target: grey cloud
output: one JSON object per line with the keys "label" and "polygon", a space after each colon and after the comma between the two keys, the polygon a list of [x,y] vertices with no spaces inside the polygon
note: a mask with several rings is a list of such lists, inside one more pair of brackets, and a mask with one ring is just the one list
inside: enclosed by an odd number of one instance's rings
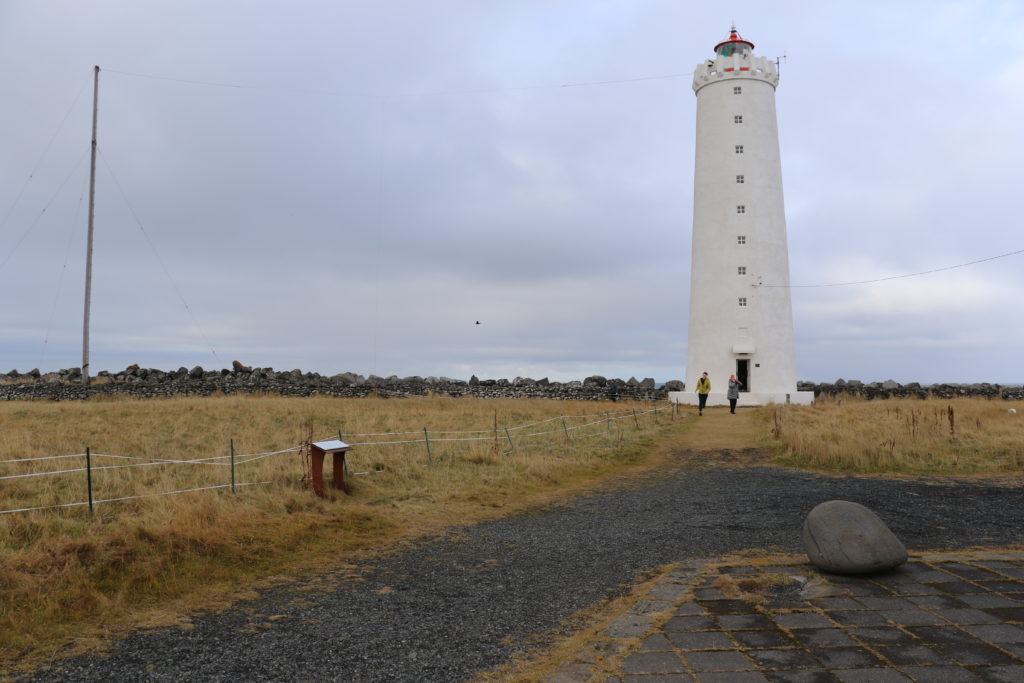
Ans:
{"label": "grey cloud", "polygon": [[[81,196],[86,170],[90,67],[102,65],[98,217],[93,367],[212,365],[239,357],[248,364],[397,374],[534,375],[567,380],[590,374],[680,377],[685,356],[695,104],[688,76],[735,20],[766,56],[786,54],[778,98],[793,283],[830,282],[918,271],[1021,248],[1015,217],[1022,95],[1005,84],[1024,54],[1010,35],[1024,23],[1019,8],[993,3],[742,3],[726,18],[714,7],[652,0],[636,3],[463,1],[446,3],[126,3],[9,3],[0,7],[0,55],[23,66],[9,73],[9,105],[0,114],[0,216],[10,206],[77,93],[83,93],[0,234],[0,262],[34,220],[35,227],[0,273],[0,368],[78,365],[84,223]],[[1018,256],[971,269],[979,298],[947,307],[927,305],[929,282],[940,297],[961,281],[942,274],[920,285],[894,284],[890,298],[834,290],[793,290],[799,369],[805,379],[1005,380],[1015,373],[1011,340],[1024,334],[1011,313],[1024,282]],[[233,88],[131,76],[113,70],[242,86]],[[674,74],[681,77],[582,87],[556,86]],[[187,313],[163,271],[162,261],[193,313]],[[66,188],[40,213],[69,173]],[[323,334],[302,334],[314,321]],[[903,298],[924,303],[894,308]],[[910,24],[921,40],[905,39]]]}

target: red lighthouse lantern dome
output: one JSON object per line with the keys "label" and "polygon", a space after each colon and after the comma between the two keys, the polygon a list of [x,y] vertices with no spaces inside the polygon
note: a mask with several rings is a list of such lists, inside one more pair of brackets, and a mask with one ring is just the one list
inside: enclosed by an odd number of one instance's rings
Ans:
{"label": "red lighthouse lantern dome", "polygon": [[717,44],[714,49],[717,56],[726,57],[736,54],[749,54],[755,48],[754,44],[742,38],[738,33],[734,25],[727,39]]}

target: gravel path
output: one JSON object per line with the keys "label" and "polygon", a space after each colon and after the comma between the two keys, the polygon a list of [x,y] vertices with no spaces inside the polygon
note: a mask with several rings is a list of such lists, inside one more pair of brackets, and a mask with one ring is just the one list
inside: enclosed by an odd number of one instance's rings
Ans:
{"label": "gravel path", "polygon": [[109,658],[82,657],[60,663],[55,670],[37,672],[36,680],[182,681],[210,680],[460,681],[504,663],[516,651],[528,647],[531,635],[571,629],[563,623],[575,612],[627,591],[639,573],[682,559],[708,557],[742,549],[775,547],[799,551],[799,528],[806,513],[820,501],[838,498],[861,502],[877,512],[912,550],[1022,543],[1021,489],[980,482],[928,482],[847,477],[834,478],[763,467],[696,470],[685,468],[640,476],[616,488],[599,491],[562,505],[458,529],[381,560],[352,575],[323,576],[318,590],[293,586],[267,590],[256,600],[240,603],[227,612],[196,617],[194,630],[169,629],[135,635],[120,643]]}

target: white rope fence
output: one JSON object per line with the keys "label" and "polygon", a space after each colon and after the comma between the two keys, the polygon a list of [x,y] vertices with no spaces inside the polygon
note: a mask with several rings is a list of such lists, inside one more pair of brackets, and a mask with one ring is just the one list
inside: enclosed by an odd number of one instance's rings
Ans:
{"label": "white rope fence", "polygon": [[[235,454],[184,459],[92,453],[69,454],[0,460],[0,465],[80,458],[86,459],[86,466],[7,475],[0,476],[0,481],[87,472],[90,478],[90,500],[86,501],[0,510],[0,514],[8,514],[62,508],[85,506],[144,498],[218,489],[269,484],[271,482],[234,482],[234,471],[238,466],[286,453],[304,452],[306,443],[281,449],[257,453]],[[630,410],[580,415],[560,415],[528,424],[488,429],[468,430],[437,430],[403,431],[349,434],[348,439],[404,436],[416,434],[421,438],[356,441],[346,442],[351,446],[385,446],[423,443],[427,445],[428,458],[430,442],[463,442],[507,440],[511,449],[515,448],[511,433],[515,432],[518,439],[560,434],[567,436],[571,432],[603,424],[611,425],[612,421],[634,418],[639,429],[639,417],[669,410],[669,406],[657,406],[647,410]],[[98,471],[157,466],[163,465],[207,465],[232,468],[232,483],[146,494],[103,499],[91,499],[91,474]],[[91,457],[127,461],[142,461],[122,464],[91,465]],[[523,430],[549,424],[561,420],[561,427],[523,434]],[[571,426],[567,425],[566,420],[590,419],[596,417],[600,418]],[[341,437],[341,433],[334,433],[327,438]],[[432,435],[477,435],[473,436],[436,436]]]}
{"label": "white rope fence", "polygon": [[[180,490],[138,495],[96,500],[92,501],[93,504],[122,501],[136,499],[192,492],[224,488],[235,486],[245,486],[264,485],[272,482],[242,482],[244,483],[226,484]],[[59,504],[47,506],[29,507],[17,509],[4,510],[0,510],[0,514],[5,514],[49,509],[90,505],[89,501],[79,502]]]}
{"label": "white rope fence", "polygon": [[[454,431],[450,430],[429,430],[359,434],[350,434],[347,438],[357,438],[373,436],[389,436],[415,434],[485,434],[489,436],[469,437],[441,438],[430,437],[429,441],[433,442],[452,441],[483,441],[495,439],[496,435],[500,437],[505,431],[513,432],[560,420],[588,418],[602,415],[602,419],[566,428],[562,430],[553,430],[522,436],[530,436],[575,430],[599,424],[603,424],[611,420],[618,420],[631,418],[634,414],[638,416],[669,410],[665,407],[657,407],[643,411],[622,411],[594,414],[557,416],[536,422],[523,425],[495,429]],[[363,441],[345,442],[352,446],[409,444],[426,442],[426,437],[417,439],[378,441]]]}

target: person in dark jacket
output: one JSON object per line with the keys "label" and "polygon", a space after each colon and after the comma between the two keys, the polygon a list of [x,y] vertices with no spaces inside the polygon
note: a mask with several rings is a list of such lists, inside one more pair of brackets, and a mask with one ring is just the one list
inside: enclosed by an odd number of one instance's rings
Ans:
{"label": "person in dark jacket", "polygon": [[728,382],[727,396],[730,406],[730,413],[735,414],[735,411],[740,389],[743,384],[737,379],[736,375],[731,375]]}

